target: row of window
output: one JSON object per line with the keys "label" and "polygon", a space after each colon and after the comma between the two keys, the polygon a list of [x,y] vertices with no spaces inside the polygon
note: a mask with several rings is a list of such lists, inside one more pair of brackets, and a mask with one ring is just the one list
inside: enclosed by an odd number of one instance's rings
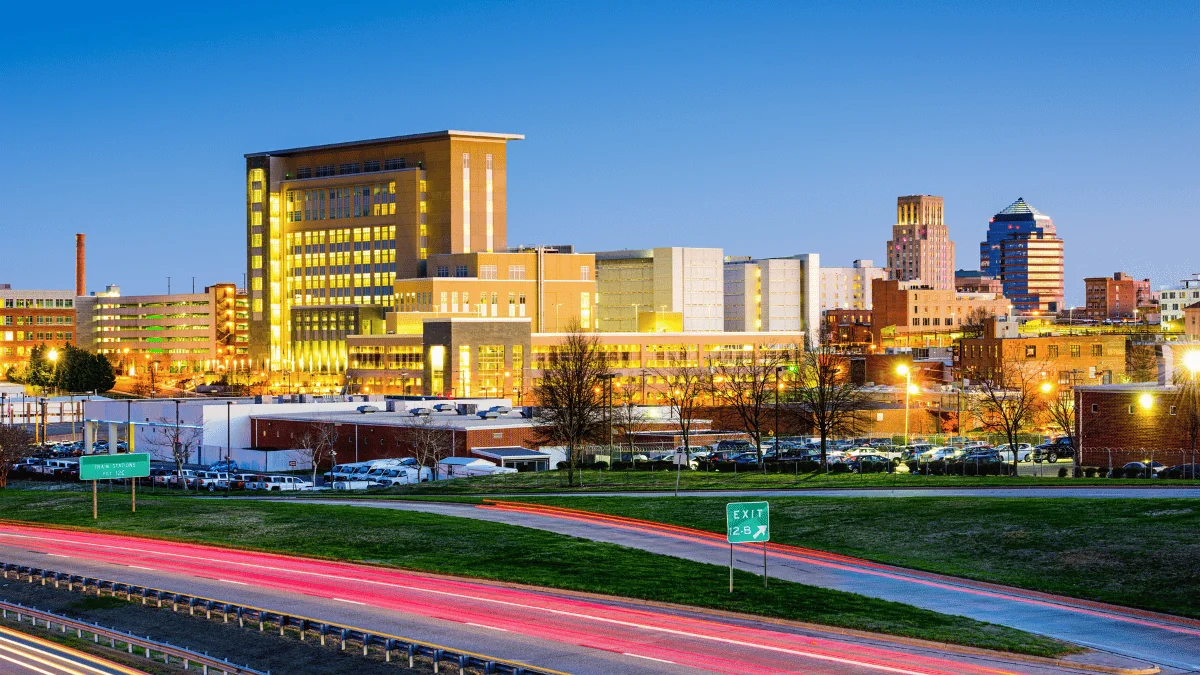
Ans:
{"label": "row of window", "polygon": [[2,325],[71,325],[73,322],[73,317],[69,315],[51,316],[26,316],[20,315],[14,316],[8,315],[3,317]]}
{"label": "row of window", "polygon": [[68,309],[73,308],[73,299],[40,299],[18,298],[5,298],[3,301],[5,308],[48,309]]}
{"label": "row of window", "polygon": [[387,215],[395,215],[396,182],[306,190],[289,190],[286,194],[286,222],[294,222]]}
{"label": "row of window", "polygon": [[65,332],[11,331],[7,331],[0,334],[4,341],[8,342],[48,341],[69,341],[73,340],[73,332]]}
{"label": "row of window", "polygon": [[[316,177],[327,177],[337,175],[349,175],[367,172],[389,171],[402,170],[406,168],[406,160],[402,158],[385,159],[382,163],[378,160],[367,160],[363,162],[358,162],[324,165],[313,167],[303,167],[297,169],[294,177],[298,179],[306,179]],[[293,178],[289,173],[288,178]]]}
{"label": "row of window", "polygon": [[[1037,345],[1030,344],[1025,346],[1025,358],[1030,359],[1037,358],[1038,352]],[[1060,345],[1052,344],[1047,346],[1047,358],[1058,358],[1060,355]],[[1099,357],[1103,356],[1103,344],[1092,344],[1090,348],[1091,357]],[[1078,344],[1068,344],[1070,358],[1076,358],[1080,357],[1081,350]]]}
{"label": "row of window", "polygon": [[331,266],[297,267],[292,270],[292,276],[299,277],[325,277],[327,270],[329,275],[367,274],[374,273],[379,274],[396,272],[396,263],[377,263],[373,264],[339,265]]}

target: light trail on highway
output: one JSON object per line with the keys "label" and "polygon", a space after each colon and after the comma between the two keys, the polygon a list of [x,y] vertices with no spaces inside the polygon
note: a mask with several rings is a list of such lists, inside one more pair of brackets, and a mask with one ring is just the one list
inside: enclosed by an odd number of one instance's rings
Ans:
{"label": "light trail on highway", "polygon": [[137,670],[36,637],[0,626],[0,674],[39,675],[146,675],[143,671]]}
{"label": "light trail on highway", "polygon": [[72,558],[165,570],[209,580],[233,580],[260,588],[270,588],[411,614],[622,655],[645,664],[661,663],[667,672],[702,671],[735,675],[751,672],[767,675],[802,672],[814,675],[841,673],[893,673],[899,675],[1001,675],[1055,671],[1045,664],[1028,664],[998,655],[936,648],[896,639],[793,632],[764,623],[752,625],[699,611],[686,613],[630,601],[606,602],[602,599],[507,585],[433,576],[401,570],[111,534],[5,524],[0,526],[0,544]]}

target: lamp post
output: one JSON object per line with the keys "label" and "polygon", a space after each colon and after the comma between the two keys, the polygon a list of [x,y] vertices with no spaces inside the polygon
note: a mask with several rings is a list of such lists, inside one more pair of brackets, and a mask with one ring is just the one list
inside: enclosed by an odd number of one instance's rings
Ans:
{"label": "lamp post", "polygon": [[[1197,375],[1200,371],[1200,350],[1190,350],[1184,354],[1183,361],[1184,367],[1190,372],[1191,390],[1189,397],[1188,408],[1185,412],[1192,420],[1190,424],[1191,428],[1195,430],[1196,417],[1200,412],[1196,408],[1199,402],[1196,389],[1197,381]],[[1191,450],[1190,477],[1196,478],[1195,442],[1193,432],[1191,440],[1192,446]]]}
{"label": "lamp post", "polygon": [[905,406],[904,429],[904,444],[907,448],[909,444],[909,423],[910,395],[912,394],[913,386],[911,380],[911,369],[905,364],[900,364],[896,369],[897,374],[905,377]]}

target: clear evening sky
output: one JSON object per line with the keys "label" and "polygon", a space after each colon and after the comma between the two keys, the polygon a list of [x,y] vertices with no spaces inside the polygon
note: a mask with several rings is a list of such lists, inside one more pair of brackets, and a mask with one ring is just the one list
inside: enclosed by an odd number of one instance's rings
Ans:
{"label": "clear evening sky", "polygon": [[1184,2],[880,3],[351,3],[157,3],[119,9],[34,2],[7,8],[0,52],[0,281],[24,288],[72,288],[74,232],[89,236],[89,290],[120,283],[124,292],[164,292],[169,274],[175,291],[218,281],[241,281],[244,270],[244,153],[451,128],[527,134],[509,147],[509,244],[573,243],[583,250],[679,245],[723,247],[727,254],[767,256],[817,251],[827,266],[867,257],[881,264],[898,194],[942,194],[960,268],[975,268],[988,218],[1020,196],[1052,217],[1066,242],[1068,302],[1082,304],[1082,277],[1124,270],[1164,286],[1200,269],[1200,2]]}

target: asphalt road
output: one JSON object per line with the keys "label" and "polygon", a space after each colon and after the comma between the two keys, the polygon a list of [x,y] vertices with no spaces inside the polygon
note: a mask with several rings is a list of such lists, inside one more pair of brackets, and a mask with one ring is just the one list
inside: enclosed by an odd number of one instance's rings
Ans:
{"label": "asphalt road", "polygon": [[0,626],[0,675],[145,675],[141,671],[117,664],[107,660],[68,648]]}
{"label": "asphalt road", "polygon": [[[768,574],[774,578],[861,594],[1012,627],[1186,671],[1200,671],[1200,621],[1193,620],[900,568],[818,551],[772,544],[768,551]],[[361,507],[412,510],[499,522],[549,531],[727,567],[730,550],[722,535],[640,521],[630,522],[582,512],[558,513],[539,508],[504,508],[433,502],[314,500],[322,503]],[[735,564],[741,569],[761,573],[763,562],[762,547],[737,546]]]}
{"label": "asphalt road", "polygon": [[779,674],[801,672],[815,675],[896,673],[902,675],[965,675],[1079,672],[1056,665],[971,650],[952,650],[880,636],[842,634],[801,625],[572,593],[444,577],[383,568],[112,535],[87,533],[0,524],[0,559],[237,601],[435,642],[580,675],[663,673]]}

